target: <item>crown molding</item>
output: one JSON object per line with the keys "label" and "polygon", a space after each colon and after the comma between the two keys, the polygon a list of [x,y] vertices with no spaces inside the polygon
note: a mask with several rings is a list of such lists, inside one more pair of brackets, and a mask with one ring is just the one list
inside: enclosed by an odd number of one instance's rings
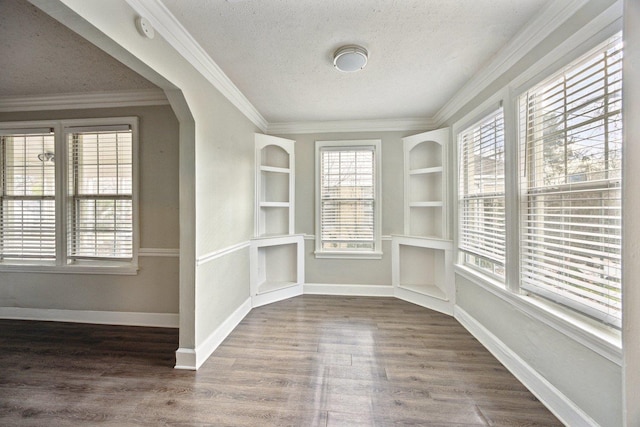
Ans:
{"label": "crown molding", "polygon": [[0,112],[30,111],[97,108],[113,108],[137,106],[168,105],[169,103],[163,91],[159,89],[145,89],[143,90],[135,90],[108,92],[98,92],[55,94],[48,95],[9,97],[0,97]]}
{"label": "crown molding", "polygon": [[497,53],[487,66],[473,76],[436,114],[432,119],[437,128],[442,125],[453,115],[472,99],[525,56],[536,46],[578,11],[589,0],[574,0],[567,2],[549,2],[543,10],[531,21],[503,48]]}
{"label": "crown molding", "polygon": [[160,0],[125,0],[139,14],[149,20],[156,31],[212,84],[225,97],[262,131],[266,131],[268,125],[267,121],[197,42]]}
{"label": "crown molding", "polygon": [[432,119],[418,118],[406,118],[404,119],[357,120],[333,121],[282,122],[280,123],[270,123],[267,128],[267,134],[301,134],[320,133],[349,132],[414,131],[424,131],[435,128],[435,124]]}

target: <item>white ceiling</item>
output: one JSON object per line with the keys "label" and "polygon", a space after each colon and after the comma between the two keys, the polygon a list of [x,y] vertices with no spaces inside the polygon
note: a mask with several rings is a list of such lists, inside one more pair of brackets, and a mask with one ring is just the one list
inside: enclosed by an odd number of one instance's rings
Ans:
{"label": "white ceiling", "polygon": [[[162,0],[169,10],[265,118],[269,123],[338,120],[416,118],[431,117],[500,49],[546,5],[546,0],[236,0]],[[363,71],[355,73],[340,73],[332,67],[332,53],[344,44],[360,44],[370,52],[369,63]]]}
{"label": "white ceiling", "polygon": [[[161,2],[270,124],[276,123],[431,118],[523,28],[553,1],[567,3],[571,0],[156,0]],[[68,93],[149,89],[155,86],[96,47],[24,0],[0,0],[0,51],[4,54],[0,77],[0,97]],[[370,50],[369,64],[362,72],[340,73],[332,67],[332,54],[339,46],[356,43]]]}

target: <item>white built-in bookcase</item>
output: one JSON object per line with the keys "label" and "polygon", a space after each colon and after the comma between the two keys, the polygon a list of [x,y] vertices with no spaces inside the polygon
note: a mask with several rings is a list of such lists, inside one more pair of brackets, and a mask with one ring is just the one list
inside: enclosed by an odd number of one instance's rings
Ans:
{"label": "white built-in bookcase", "polygon": [[452,314],[455,295],[455,289],[453,283],[453,243],[449,240],[447,191],[448,173],[448,156],[450,129],[445,128],[403,138],[404,162],[404,235],[392,237],[392,280],[396,296],[445,313]]}
{"label": "white built-in bookcase", "polygon": [[253,307],[273,302],[301,294],[304,280],[304,244],[303,235],[294,235],[295,221],[294,204],[295,186],[295,141],[261,134],[255,134],[255,237],[251,243],[251,292]]}

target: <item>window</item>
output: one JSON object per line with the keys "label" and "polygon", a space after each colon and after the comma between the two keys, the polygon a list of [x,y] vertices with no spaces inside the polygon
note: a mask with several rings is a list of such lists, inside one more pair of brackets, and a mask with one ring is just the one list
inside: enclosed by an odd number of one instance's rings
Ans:
{"label": "window", "polygon": [[80,271],[84,268],[111,267],[115,273],[118,267],[136,267],[135,193],[134,160],[137,122],[135,118],[112,119],[80,120],[52,122],[44,129],[25,128],[25,123],[3,123],[0,144],[0,170],[2,174],[0,200],[0,268],[12,269],[17,264],[23,269],[48,267],[45,271]]}
{"label": "window", "polygon": [[523,186],[521,232],[521,288],[573,308],[619,328],[621,315],[621,188],[622,126],[621,108],[622,48],[621,36],[617,36],[562,71],[524,93],[519,100],[521,155],[521,182]]}
{"label": "window", "polygon": [[367,140],[365,141],[316,141],[317,177],[317,220],[316,255],[364,257],[380,257],[380,158],[380,140]]}
{"label": "window", "polygon": [[487,117],[464,130],[458,135],[459,195],[459,234],[458,245],[463,263],[503,278],[505,273],[505,196],[504,157],[504,119],[502,107]]}
{"label": "window", "polygon": [[68,129],[67,136],[68,140],[69,202],[69,225],[67,258],[72,259],[87,259],[98,258],[130,260],[132,256],[133,224],[133,215],[132,132],[129,126],[112,126],[101,129]]}

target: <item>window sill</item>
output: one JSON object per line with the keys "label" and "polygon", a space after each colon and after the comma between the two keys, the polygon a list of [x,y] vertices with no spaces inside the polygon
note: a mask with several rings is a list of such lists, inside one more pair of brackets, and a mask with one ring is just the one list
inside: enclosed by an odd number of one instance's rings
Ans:
{"label": "window sill", "polygon": [[503,283],[488,277],[468,267],[461,265],[455,265],[455,273],[476,284],[494,295],[511,304],[522,312],[543,323],[621,367],[622,363],[621,332],[555,303],[533,296],[513,293],[507,289]]}
{"label": "window sill", "polygon": [[88,274],[101,275],[105,274],[118,275],[137,275],[138,269],[137,264],[129,263],[106,263],[93,262],[87,263],[65,265],[22,263],[0,263],[0,273],[33,273],[56,274]]}
{"label": "window sill", "polygon": [[358,259],[362,260],[373,259],[382,259],[384,253],[380,252],[343,252],[319,251],[315,251],[315,257],[319,259]]}

